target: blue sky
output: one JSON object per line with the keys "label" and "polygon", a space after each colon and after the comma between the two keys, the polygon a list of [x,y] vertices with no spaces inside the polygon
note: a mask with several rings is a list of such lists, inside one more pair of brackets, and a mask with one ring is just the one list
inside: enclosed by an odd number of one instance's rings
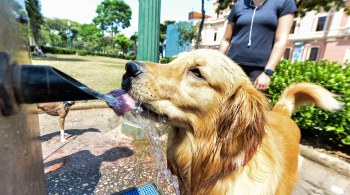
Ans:
{"label": "blue sky", "polygon": [[[45,17],[67,19],[79,22],[80,23],[91,23],[93,18],[97,15],[95,11],[97,6],[103,0],[41,0],[42,12]],[[173,20],[178,21],[187,20],[188,13],[192,11],[196,11],[200,12],[201,8],[201,0],[161,0],[161,22],[168,20]],[[123,0],[132,8],[132,14],[131,27],[122,31],[122,33],[129,37],[135,32],[137,31],[138,23],[137,24],[138,16],[138,0]],[[210,14],[212,4],[212,0],[208,0],[210,1],[205,1],[207,13]]]}

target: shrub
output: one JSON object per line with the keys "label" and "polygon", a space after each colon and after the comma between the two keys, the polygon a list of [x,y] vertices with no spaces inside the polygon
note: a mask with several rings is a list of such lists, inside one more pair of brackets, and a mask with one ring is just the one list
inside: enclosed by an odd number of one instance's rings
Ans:
{"label": "shrub", "polygon": [[136,60],[136,56],[130,55],[126,55],[125,58],[127,60]]}
{"label": "shrub", "polygon": [[83,56],[90,55],[90,52],[85,50],[76,50],[76,54],[80,56]]}
{"label": "shrub", "polygon": [[172,57],[170,58],[162,58],[160,59],[160,63],[164,64],[169,63],[174,60],[176,59],[176,57]]}
{"label": "shrub", "polygon": [[59,54],[76,54],[76,51],[75,50],[71,50],[66,48],[56,47],[50,47],[45,46],[41,47],[41,48],[44,53]]}
{"label": "shrub", "polygon": [[119,53],[115,56],[120,59],[125,59],[125,55],[120,53]]}
{"label": "shrub", "polygon": [[94,53],[91,55],[100,56],[107,57],[116,58],[116,54],[104,53]]}
{"label": "shrub", "polygon": [[170,62],[176,59],[176,57],[171,57],[170,59],[169,57],[169,62]]}
{"label": "shrub", "polygon": [[164,64],[169,63],[169,58],[161,58],[160,61],[160,63]]}
{"label": "shrub", "polygon": [[304,61],[306,62],[288,61],[281,61],[276,70],[276,74],[272,75],[271,82],[268,92],[271,100],[273,104],[277,102],[278,98],[283,90],[292,83],[305,82],[310,82],[318,84],[326,88],[332,92],[339,95],[338,100],[345,103],[342,110],[334,112],[330,112],[322,110],[315,106],[310,106],[302,107],[293,115],[293,119],[296,121],[300,128],[309,131],[313,131],[314,134],[322,138],[325,138],[334,143],[342,143],[350,146],[350,66],[342,66],[334,62],[324,61],[316,62]]}

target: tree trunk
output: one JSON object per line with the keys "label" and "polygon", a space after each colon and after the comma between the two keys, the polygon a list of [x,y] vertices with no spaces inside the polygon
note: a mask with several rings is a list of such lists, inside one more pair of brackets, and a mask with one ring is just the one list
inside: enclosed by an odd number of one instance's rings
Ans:
{"label": "tree trunk", "polygon": [[201,13],[202,11],[202,16],[198,32],[196,39],[195,49],[198,49],[199,47],[199,43],[201,39],[201,33],[203,29],[205,17],[204,1],[205,0],[202,0],[202,8]]}
{"label": "tree trunk", "polygon": [[111,41],[111,46],[114,51],[114,35],[115,33],[113,28],[113,24],[112,23],[111,32],[111,38],[112,36]]}

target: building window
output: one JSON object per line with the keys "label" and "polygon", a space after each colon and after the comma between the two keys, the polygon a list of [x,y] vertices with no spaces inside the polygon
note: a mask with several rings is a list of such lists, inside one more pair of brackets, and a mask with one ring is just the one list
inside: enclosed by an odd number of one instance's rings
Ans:
{"label": "building window", "polygon": [[324,31],[325,30],[326,22],[327,17],[325,16],[321,17],[319,17],[318,20],[317,24],[316,31]]}
{"label": "building window", "polygon": [[293,23],[290,33],[290,34],[294,34],[295,32],[296,24],[296,20],[294,20]]}
{"label": "building window", "polygon": [[214,41],[218,40],[217,39],[217,33],[215,31],[214,36]]}
{"label": "building window", "polygon": [[284,54],[283,58],[289,60],[290,56],[291,49],[290,48],[286,48]]}
{"label": "building window", "polygon": [[310,55],[309,54],[309,59],[310,61],[314,61],[317,60],[318,52],[319,52],[319,48],[313,47],[315,48],[311,48]]}

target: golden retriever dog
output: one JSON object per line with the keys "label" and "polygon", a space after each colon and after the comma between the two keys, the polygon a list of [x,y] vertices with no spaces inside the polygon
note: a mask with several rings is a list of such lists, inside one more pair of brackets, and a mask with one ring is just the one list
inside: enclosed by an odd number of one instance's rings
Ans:
{"label": "golden retriever dog", "polygon": [[228,195],[253,195],[264,194],[268,195],[277,194],[284,195],[291,194],[298,182],[298,164],[300,133],[298,126],[291,118],[293,111],[300,105],[311,103],[315,103],[323,109],[331,110],[340,109],[342,104],[336,100],[331,92],[317,85],[309,83],[294,84],[286,89],[275,106],[271,108],[264,94],[256,90],[241,68],[224,55],[214,50],[197,50],[180,56],[169,64],[160,64],[149,62],[127,62],[126,67],[126,72],[123,78],[122,87],[143,109],[142,115],[155,120],[161,119],[171,127],[168,135],[167,158],[169,169],[178,177],[181,194]]}
{"label": "golden retriever dog", "polygon": [[37,104],[37,108],[42,112],[38,112],[41,114],[44,113],[48,114],[52,116],[58,116],[58,119],[60,131],[60,141],[62,142],[66,142],[64,129],[65,119],[72,105],[74,105],[75,101],[66,101],[64,102],[59,102],[43,103]]}

